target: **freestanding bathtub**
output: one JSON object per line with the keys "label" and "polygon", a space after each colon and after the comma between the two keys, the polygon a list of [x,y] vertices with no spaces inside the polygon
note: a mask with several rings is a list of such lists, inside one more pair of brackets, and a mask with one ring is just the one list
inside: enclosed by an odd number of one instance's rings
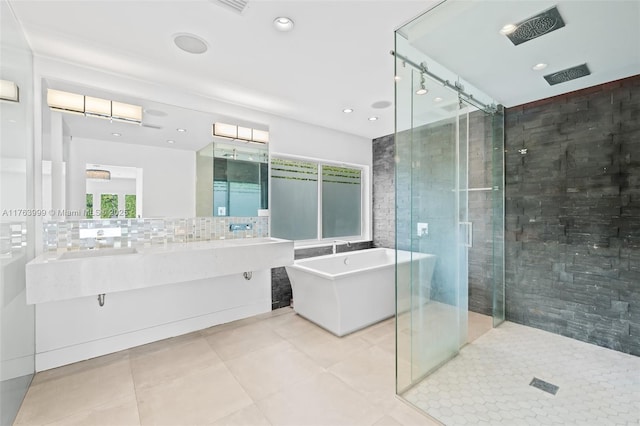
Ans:
{"label": "freestanding bathtub", "polygon": [[[396,310],[395,279],[395,249],[376,248],[298,260],[286,268],[292,286],[294,307],[297,313],[338,336],[342,336],[393,316]],[[398,278],[404,280],[410,276],[412,268],[423,277],[423,285],[429,285],[435,262],[435,255],[398,251]]]}

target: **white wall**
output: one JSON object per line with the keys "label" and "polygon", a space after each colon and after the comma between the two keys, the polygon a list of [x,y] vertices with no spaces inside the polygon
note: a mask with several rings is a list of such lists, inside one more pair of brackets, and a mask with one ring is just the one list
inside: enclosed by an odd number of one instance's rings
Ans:
{"label": "white wall", "polygon": [[142,204],[144,217],[195,217],[195,187],[196,183],[195,160],[195,152],[165,148],[126,144],[108,141],[74,138],[69,143],[67,166],[67,180],[69,187],[67,195],[67,208],[73,210],[84,210],[86,202],[86,185],[85,172],[87,163],[143,168],[143,177]]}
{"label": "white wall", "polygon": [[371,140],[358,136],[277,116],[263,111],[259,111],[207,98],[180,88],[165,86],[153,83],[148,80],[142,81],[122,75],[117,75],[75,65],[49,58],[35,56],[36,85],[40,84],[39,80],[44,77],[95,87],[111,91],[200,111],[213,113],[267,125],[271,133],[270,149],[274,152],[328,159],[372,166],[372,153]]}

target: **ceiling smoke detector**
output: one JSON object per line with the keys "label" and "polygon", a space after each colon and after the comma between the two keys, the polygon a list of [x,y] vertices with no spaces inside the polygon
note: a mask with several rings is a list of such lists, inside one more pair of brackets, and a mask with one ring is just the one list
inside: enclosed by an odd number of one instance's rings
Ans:
{"label": "ceiling smoke detector", "polygon": [[208,46],[206,42],[201,38],[193,34],[185,33],[174,34],[174,42],[178,48],[188,53],[195,54],[200,54],[204,53],[208,50]]}

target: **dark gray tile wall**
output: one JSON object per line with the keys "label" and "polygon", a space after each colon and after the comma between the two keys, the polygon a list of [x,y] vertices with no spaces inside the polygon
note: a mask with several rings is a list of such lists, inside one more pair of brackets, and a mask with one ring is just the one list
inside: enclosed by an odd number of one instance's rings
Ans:
{"label": "dark gray tile wall", "polygon": [[640,76],[627,79],[506,110],[506,298],[507,319],[620,351],[640,355]]}
{"label": "dark gray tile wall", "polygon": [[373,227],[373,246],[378,247],[395,248],[395,164],[394,160],[395,156],[394,135],[389,135],[374,140],[372,145],[373,153],[373,188],[372,205]]}
{"label": "dark gray tile wall", "polygon": [[[277,309],[291,305],[292,295],[292,290],[290,281],[284,266],[277,268],[272,268],[271,272],[272,288],[272,309]],[[316,247],[296,249],[294,256],[295,260],[325,255],[332,254],[332,245]],[[345,244],[337,245],[336,250],[339,253],[357,250],[367,249],[373,247],[372,241],[352,243],[350,247]]]}

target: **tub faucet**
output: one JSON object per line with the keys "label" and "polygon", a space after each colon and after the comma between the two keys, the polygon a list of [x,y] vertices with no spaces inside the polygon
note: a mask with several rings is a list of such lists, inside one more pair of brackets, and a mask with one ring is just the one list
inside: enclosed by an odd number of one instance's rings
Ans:
{"label": "tub faucet", "polygon": [[342,240],[334,240],[332,246],[332,253],[335,255],[337,251],[337,244],[345,244],[348,246],[346,247],[351,247],[351,242]]}

